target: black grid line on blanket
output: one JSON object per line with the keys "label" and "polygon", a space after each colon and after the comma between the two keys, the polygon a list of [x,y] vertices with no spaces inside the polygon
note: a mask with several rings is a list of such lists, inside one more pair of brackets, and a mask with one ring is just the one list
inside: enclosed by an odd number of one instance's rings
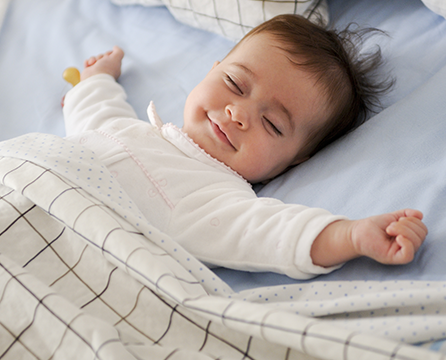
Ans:
{"label": "black grid line on blanket", "polygon": [[[170,320],[165,331],[159,339],[153,340],[153,344],[158,344],[167,334],[171,327],[173,315],[177,314],[189,322],[198,327],[205,332],[205,336],[203,343],[198,351],[202,351],[205,347],[207,341],[209,337],[215,338],[233,348],[238,352],[242,354],[244,359],[254,359],[248,354],[249,350],[249,345],[250,339],[246,350],[236,348],[235,346],[212,332],[209,329],[211,322],[208,323],[205,329],[199,324],[195,322],[189,317],[178,310],[178,304],[174,305],[168,304],[163,298],[156,294],[150,289],[144,286],[142,286],[138,294],[138,297],[144,289],[149,291],[169,308],[171,309]],[[43,302],[44,298],[40,299],[38,297],[35,293],[22,282],[19,279],[20,274],[11,274],[13,280],[15,280],[40,302],[38,305]],[[9,331],[15,338],[10,347],[14,345],[15,342],[20,342],[20,338],[30,327],[34,321],[34,320],[22,331],[17,335],[13,335],[12,331]],[[96,350],[96,356],[102,347],[106,345],[110,341],[107,341]],[[136,307],[138,299],[130,312],[126,317],[130,316],[133,311]],[[66,331],[72,331],[69,324],[64,323],[66,326]],[[62,343],[65,333],[60,340]],[[125,319],[121,319],[116,325]],[[75,335],[82,337],[79,333]],[[88,343],[87,340],[83,339],[84,342]],[[40,358],[34,354],[33,354],[36,358]],[[5,271],[9,271],[5,267]],[[0,266],[4,267],[1,263]],[[99,355],[98,358],[102,358]],[[57,317],[54,313],[53,315]],[[63,322],[60,318],[59,320]]]}
{"label": "black grid line on blanket", "polygon": [[[150,278],[145,279],[153,285],[153,289],[134,281],[137,285],[134,292],[133,300],[129,311],[123,314],[108,303],[107,298],[113,286],[113,280],[125,272],[108,262],[105,270],[101,274],[103,286],[100,291],[93,289],[82,277],[78,272],[74,271],[78,266],[83,256],[86,256],[90,248],[96,248],[95,254],[104,254],[114,256],[103,247],[110,234],[120,227],[123,231],[131,236],[141,236],[137,232],[124,228],[116,220],[116,227],[111,229],[106,233],[101,241],[93,242],[54,214],[45,212],[25,198],[25,204],[15,205],[18,200],[16,191],[3,188],[0,198],[0,204],[9,207],[15,213],[9,224],[0,223],[6,230],[1,231],[0,245],[4,238],[20,222],[29,224],[28,228],[36,234],[38,239],[45,237],[42,247],[22,262],[30,268],[44,256],[49,251],[42,251],[43,247],[56,253],[63,258],[54,247],[67,236],[75,234],[79,238],[85,240],[80,247],[74,265],[70,266],[68,261],[63,260],[58,262],[64,264],[67,273],[62,278],[68,277],[68,274],[77,274],[83,287],[88,289],[88,293],[93,295],[87,300],[76,305],[94,314],[97,308],[89,309],[90,305],[100,303],[116,316],[117,320],[110,322],[116,326],[123,324],[127,325],[152,344],[171,345],[168,338],[177,331],[174,324],[180,319],[188,324],[189,330],[194,329],[198,330],[202,335],[200,343],[196,347],[197,351],[205,351],[211,346],[210,341],[217,341],[233,351],[243,359],[257,359],[252,355],[254,338],[237,332],[237,337],[241,338],[241,342],[237,343],[227,340],[226,334],[218,334],[223,331],[220,326],[208,320],[207,316],[201,318],[196,314],[206,314],[212,317],[219,317],[224,321],[232,321],[257,325],[264,329],[275,329],[300,335],[302,340],[302,348],[305,349],[307,339],[319,339],[344,345],[344,359],[351,359],[348,354],[350,349],[360,349],[393,359],[408,360],[414,358],[398,354],[400,345],[396,346],[392,351],[378,349],[372,345],[365,345],[354,341],[357,334],[353,332],[346,340],[310,331],[318,322],[310,323],[303,331],[289,329],[285,327],[272,325],[266,322],[257,323],[228,315],[228,311],[234,302],[230,302],[223,312],[205,310],[194,306],[194,299],[188,299],[181,302],[175,300],[175,296],[170,296],[170,300],[158,294],[156,290],[160,290],[169,295],[165,290],[159,288],[158,281],[154,282]],[[23,161],[23,163],[16,167],[19,178],[21,170],[31,172],[31,167],[40,171],[34,171],[37,175],[22,186],[22,191],[29,188],[29,184],[36,182],[36,177],[41,179],[43,171],[46,176],[52,177],[67,185],[63,190],[55,194],[49,203],[48,210],[53,209],[56,199],[60,199],[63,194],[72,194],[87,201],[85,206],[74,217],[73,224],[77,223],[80,215],[85,213],[85,209],[96,208],[109,215],[103,203],[93,201],[82,189],[72,184],[61,175],[31,162]],[[143,301],[144,294],[148,294],[153,299],[161,303],[166,314],[165,330],[158,336],[149,335],[145,330],[140,329],[134,323],[140,315],[139,303]],[[51,234],[47,235],[30,220],[31,217],[44,213],[50,215],[51,219],[58,219],[57,226]],[[46,304],[42,302],[50,296],[46,293],[42,298],[32,291],[16,275],[10,275],[38,300],[38,306]],[[18,343],[34,322],[36,307],[32,322],[16,335],[12,345]],[[116,261],[121,261],[123,268],[131,268],[131,264],[116,257]],[[288,359],[294,351],[286,349],[283,359]],[[65,333],[72,328],[69,322],[60,320],[66,325]],[[101,348],[116,341],[108,340],[102,344]],[[9,171],[7,175],[14,176],[14,171]],[[141,312],[148,309],[142,307]],[[175,278],[180,282],[184,279]],[[177,352],[172,351],[169,356]],[[55,281],[52,287],[59,282]],[[8,329],[3,323],[2,327]],[[3,181],[8,177],[3,176]]]}
{"label": "black grid line on blanket", "polygon": [[[72,267],[51,245],[51,243],[58,239],[66,228],[66,226],[56,238],[48,242],[31,223],[26,218],[27,213],[37,207],[33,204],[32,208],[27,210],[19,215],[17,219],[23,218],[29,225],[45,242],[45,246],[35,255],[29,260],[26,263],[23,267],[28,266],[31,262],[36,260],[37,256],[43,252],[46,249],[50,248],[58,258],[58,260],[68,269],[62,275],[49,284],[50,287],[54,286],[58,281],[72,273],[82,285],[92,293],[92,298],[80,306],[80,309],[84,308],[93,302],[97,300],[101,302],[106,306],[120,318],[119,322],[126,322],[129,326],[133,327],[133,324],[126,319],[131,313],[127,314],[123,316],[114,309],[101,295],[103,295],[109,286],[113,272],[118,268],[113,267],[107,276],[107,282],[104,288],[99,292],[94,290],[75,270],[76,266],[80,263],[88,245],[84,245],[83,249],[79,257]],[[77,190],[80,188],[72,187],[66,190],[65,190],[53,199],[49,207],[50,209],[58,197],[67,191],[72,190],[77,191],[81,196],[85,196]],[[152,342],[156,342],[142,331],[135,327],[134,329],[147,338]],[[2,200],[7,202],[10,205],[19,213],[19,210],[3,197]],[[55,176],[62,180],[64,180],[57,174],[52,174]],[[96,204],[95,206],[103,207],[103,204]],[[76,223],[77,219],[81,214],[79,214],[74,223]],[[107,238],[110,233],[108,233],[106,237]]]}
{"label": "black grid line on blanket", "polygon": [[[23,265],[23,268],[26,268],[27,264],[28,265],[41,254],[49,248],[59,239],[60,239],[63,234],[65,230],[65,228],[63,228],[61,232],[52,240],[46,243],[48,244],[42,248],[31,258]],[[57,281],[56,279],[55,282]],[[1,237],[1,233],[0,235]]]}
{"label": "black grid line on blanket", "polygon": [[[117,268],[116,266],[112,268],[107,277],[107,282],[102,290],[96,292],[75,270],[76,266],[78,266],[88,246],[87,244],[83,245],[83,248],[78,258],[72,266],[57,252],[52,245],[56,241],[61,238],[62,235],[65,231],[66,227],[64,227],[60,233],[53,239],[48,241],[26,218],[26,214],[31,210],[37,208],[34,204],[32,208],[19,215],[17,219],[6,228],[3,232],[4,233],[19,219],[23,218],[45,243],[43,247],[24,264],[23,269],[29,265],[34,261],[38,261],[38,256],[42,255],[45,250],[51,249],[58,259],[58,261],[66,267],[66,271],[63,273],[47,286],[52,287],[57,283],[70,274],[71,274],[81,283],[83,287],[89,290],[92,294],[91,298],[81,305],[80,308],[84,308],[96,300],[100,301],[119,317],[121,321],[125,321],[129,314],[123,316],[120,314],[109,304],[101,297],[107,290],[111,280],[112,275]],[[6,200],[4,195],[1,200],[5,201],[17,211],[20,211],[12,205],[10,202]],[[128,322],[129,327],[133,325]],[[150,342],[154,340],[149,338]]]}
{"label": "black grid line on blanket", "polygon": [[[354,337],[362,334],[358,332],[352,332],[347,339],[341,339],[334,336],[324,335],[317,332],[311,332],[311,328],[320,324],[317,320],[308,324],[303,331],[290,329],[283,327],[263,323],[258,324],[260,327],[265,328],[280,330],[297,334],[301,336],[301,347],[305,353],[309,353],[306,349],[306,342],[310,339],[316,339],[328,341],[334,343],[343,344],[343,350],[344,360],[349,360],[353,359],[348,354],[350,349],[360,349],[377,355],[384,356],[390,360],[394,359],[397,360],[419,360],[415,357],[398,354],[403,344],[397,343],[392,351],[377,348],[371,344],[369,345],[353,342]],[[230,303],[223,312],[221,316],[223,320],[227,320],[236,321],[249,324],[253,322],[225,315],[226,311],[234,304]],[[211,315],[218,316],[218,314],[196,308],[194,309],[198,312],[205,312]],[[441,359],[446,358],[444,355]]]}
{"label": "black grid line on blanket", "polygon": [[[39,297],[33,290],[26,286],[26,284],[19,279],[21,274],[14,274],[0,262],[0,267],[11,276],[11,279],[13,279],[37,301],[33,314],[33,317],[30,323],[25,326],[19,334],[14,334],[4,323],[0,323],[2,327],[5,329],[15,338],[2,354],[0,354],[0,358],[3,358],[7,353],[16,343],[20,343],[31,355],[37,359],[42,359],[38,355],[27,346],[21,339],[27,330],[29,330],[35,322],[37,312],[39,307],[43,307],[56,318],[65,325],[65,331],[60,340],[59,344],[62,342],[66,335],[68,330],[76,335],[95,355],[98,359],[102,359],[98,352],[105,344],[100,345],[99,349],[95,350],[88,340],[82,337],[80,333],[76,332],[70,324],[66,322],[47,306],[44,302],[52,294],[48,294],[43,297]],[[6,292],[6,286],[1,297],[2,300]]]}
{"label": "black grid line on blanket", "polygon": [[[84,281],[80,277],[74,270],[79,263],[88,245],[85,245],[77,261],[71,266],[63,259],[51,245],[60,238],[64,232],[73,230],[74,229],[67,230],[67,226],[63,227],[56,237],[49,240],[45,239],[39,231],[25,216],[33,209],[39,210],[35,205],[21,213],[19,209],[11,202],[7,200],[8,195],[13,194],[13,190],[4,195],[0,199],[5,202],[19,214],[3,233],[6,233],[18,220],[23,218],[32,230],[37,233],[39,238],[43,238],[45,242],[44,246],[35,254],[24,263],[23,267],[27,267],[34,262],[39,260],[44,251],[50,249],[58,255],[58,260],[66,266],[67,271],[49,284],[49,288],[53,286],[60,280],[70,273],[74,274],[82,283],[86,287],[93,293],[93,298],[79,307],[84,308],[94,301],[99,300],[108,305],[102,298],[110,284],[112,275],[117,269],[115,266],[108,275],[106,287],[100,292],[96,292]],[[249,349],[250,337],[246,349],[235,346],[216,333],[210,330],[210,326],[211,322],[207,321],[206,326],[202,326],[178,309],[178,304],[172,305],[152,290],[144,286],[141,286],[132,308],[126,315],[119,315],[120,319],[113,325],[117,325],[124,322],[131,326],[133,325],[128,319],[136,309],[140,297],[143,290],[147,290],[161,302],[166,306],[171,309],[170,320],[164,333],[157,339],[151,338],[141,330],[135,328],[142,335],[146,337],[154,344],[159,344],[168,333],[170,329],[173,316],[176,314],[204,332],[204,339],[198,351],[205,349],[211,338],[223,343],[247,359],[253,359],[249,354]],[[62,194],[72,190],[83,196],[78,187],[71,187],[54,197],[49,207],[50,209],[57,198],[59,198]],[[13,343],[20,342],[20,338],[26,331],[32,323],[17,336],[17,334]],[[21,164],[26,164],[39,167],[41,166],[25,161]],[[52,175],[64,181],[57,173],[52,173]],[[31,294],[33,292],[22,284]],[[36,178],[30,182],[31,183],[35,182]],[[113,312],[113,306],[109,306]],[[47,173],[47,168],[43,170]],[[17,169],[21,168],[22,166],[17,167]],[[69,331],[69,324],[67,328]]]}
{"label": "black grid line on blanket", "polygon": [[[0,232],[0,236],[7,231],[17,222],[21,219],[24,218],[27,213],[33,210],[36,206],[37,205],[32,205],[31,207],[24,212],[19,214],[14,220],[14,221],[9,224],[8,225],[5,229]],[[5,199],[5,197],[11,193],[13,192],[11,190],[11,192],[1,197],[0,200],[1,200],[6,201],[8,204],[13,205],[6,200]]]}
{"label": "black grid line on blanket", "polygon": [[[3,353],[0,353],[0,358],[3,358],[6,353],[17,343],[20,343],[23,348],[34,356],[36,357],[32,350],[28,348],[25,344],[22,343],[20,337],[24,332],[26,329],[24,330],[20,333],[16,335],[9,327],[2,322],[0,320],[0,325],[3,329],[7,331],[13,339],[9,345],[5,348]],[[1,304],[5,292],[4,291],[1,295],[0,300],[0,304]],[[13,278],[11,278],[5,287],[6,288],[9,283]],[[1,266],[3,269],[3,264],[0,264],[0,268]],[[2,350],[4,349],[0,349],[0,351]],[[28,328],[29,326],[25,327]]]}
{"label": "black grid line on blanket", "polygon": [[[181,6],[177,4],[173,4],[173,0],[170,0],[168,5],[171,9],[189,12],[191,12],[196,24],[201,24],[200,18],[216,20],[223,36],[228,36],[227,31],[225,28],[224,23],[232,25],[239,26],[245,34],[255,27],[254,26],[245,24],[243,18],[241,7],[240,0],[236,0],[237,5],[232,8],[237,9],[236,15],[233,17],[239,20],[230,19],[219,14],[217,3],[217,0],[212,0],[213,8],[213,14],[205,13],[201,11],[199,6],[194,6],[193,1],[187,1],[188,6]],[[299,8],[299,4],[313,3],[313,0],[252,0],[255,2],[261,2],[262,6],[263,18],[261,22],[268,20],[266,12],[266,3],[277,3],[294,5],[293,10],[289,12],[297,15]],[[305,17],[308,19],[312,17],[322,2],[322,0],[318,0],[308,9],[307,9]]]}
{"label": "black grid line on blanket", "polygon": [[[65,260],[51,245],[60,238],[65,230],[65,228],[52,240],[48,242],[46,238],[40,233],[26,217],[29,212],[37,206],[34,205],[29,209],[22,213],[10,202],[3,196],[1,200],[6,202],[20,214],[16,220],[11,225],[15,224],[20,219],[24,219],[27,223],[39,236],[45,243],[45,245],[39,252],[26,262],[23,266],[25,268],[43,252],[47,249],[51,249],[54,254],[58,257],[58,260],[66,266],[67,270],[66,272],[56,279],[49,285],[50,287],[66,276],[71,273],[87,288],[92,292],[93,298],[81,306],[81,309],[96,299],[99,299],[101,295],[105,292],[110,282],[110,279],[113,273],[116,269],[116,267],[111,270],[108,277],[108,281],[104,289],[98,293],[85,282],[80,275],[76,273],[75,268],[81,261],[87,247],[87,245],[84,247],[78,259],[72,267]],[[65,191],[54,198],[49,207],[51,210],[51,207],[58,197],[69,190],[78,190],[78,187],[73,187]],[[22,195],[27,186],[28,186],[37,180],[37,178],[31,182],[22,190]],[[105,206],[97,204],[93,206]],[[11,228],[9,226],[4,232]],[[57,176],[62,180],[57,174]]]}

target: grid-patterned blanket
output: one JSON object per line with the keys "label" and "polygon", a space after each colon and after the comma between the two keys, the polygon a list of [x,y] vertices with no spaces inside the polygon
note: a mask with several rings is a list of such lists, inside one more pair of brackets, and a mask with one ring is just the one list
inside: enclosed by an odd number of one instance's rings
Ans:
{"label": "grid-patterned blanket", "polygon": [[[309,315],[327,316],[322,307],[334,309],[334,302],[329,299],[308,301],[319,285],[321,291],[326,284],[308,284],[259,290],[236,294],[208,269],[169,238],[150,225],[91,151],[53,135],[31,134],[0,143],[0,358],[5,359],[225,359],[366,359],[441,359],[442,355],[391,340],[378,337],[344,326],[338,326],[334,318],[325,321]],[[436,284],[431,294],[440,308],[446,297],[443,284]],[[413,284],[413,294],[422,288]],[[437,310],[437,321],[442,317]],[[306,293],[307,301],[300,294]]]}

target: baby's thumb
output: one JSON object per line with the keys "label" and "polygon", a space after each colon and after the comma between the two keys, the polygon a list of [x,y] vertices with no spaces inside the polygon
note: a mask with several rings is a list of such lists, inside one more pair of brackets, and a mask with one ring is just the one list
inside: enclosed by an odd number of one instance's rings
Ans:
{"label": "baby's thumb", "polygon": [[400,250],[396,253],[395,260],[395,264],[405,264],[411,262],[414,258],[414,256],[416,251],[413,243],[408,239],[401,235],[398,235],[395,240],[400,247]]}
{"label": "baby's thumb", "polygon": [[124,51],[119,47],[115,45],[112,50],[111,56],[112,56],[120,60],[124,57]]}
{"label": "baby's thumb", "polygon": [[395,211],[390,214],[392,214],[397,217],[397,219],[401,218],[402,217],[414,217],[420,219],[418,220],[422,220],[423,218],[423,213],[417,210],[411,209],[405,208],[407,209],[403,209]]}
{"label": "baby's thumb", "polygon": [[423,218],[423,213],[420,211],[413,209],[405,209],[404,212],[406,217],[414,217],[419,219],[420,220],[424,219]]}

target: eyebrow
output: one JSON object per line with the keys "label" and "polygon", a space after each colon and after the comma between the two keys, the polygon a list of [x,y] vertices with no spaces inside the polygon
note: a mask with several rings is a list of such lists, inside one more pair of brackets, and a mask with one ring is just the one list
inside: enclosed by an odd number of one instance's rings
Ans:
{"label": "eyebrow", "polygon": [[250,69],[241,63],[237,62],[235,62],[232,64],[238,67],[246,73],[251,76],[255,78],[257,77],[255,73]]}
{"label": "eyebrow", "polygon": [[[292,131],[294,131],[295,127],[295,125],[292,119],[290,111],[277,99],[275,97],[273,100],[275,106],[277,106],[286,116],[286,117],[288,124]],[[256,74],[250,69],[241,63],[237,62],[232,63],[239,68],[250,76],[254,78],[257,78]]]}

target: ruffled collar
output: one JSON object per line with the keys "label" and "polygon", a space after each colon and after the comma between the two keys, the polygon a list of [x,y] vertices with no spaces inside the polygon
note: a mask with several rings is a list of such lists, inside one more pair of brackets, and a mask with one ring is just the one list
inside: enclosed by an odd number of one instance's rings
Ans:
{"label": "ruffled collar", "polygon": [[177,147],[177,148],[188,156],[217,169],[234,175],[241,179],[251,186],[251,184],[239,174],[222,162],[213,157],[205,151],[197,144],[181,129],[171,123],[164,124],[157,113],[153,102],[150,102],[147,112],[150,123],[156,128],[160,130],[163,137],[168,141]]}

